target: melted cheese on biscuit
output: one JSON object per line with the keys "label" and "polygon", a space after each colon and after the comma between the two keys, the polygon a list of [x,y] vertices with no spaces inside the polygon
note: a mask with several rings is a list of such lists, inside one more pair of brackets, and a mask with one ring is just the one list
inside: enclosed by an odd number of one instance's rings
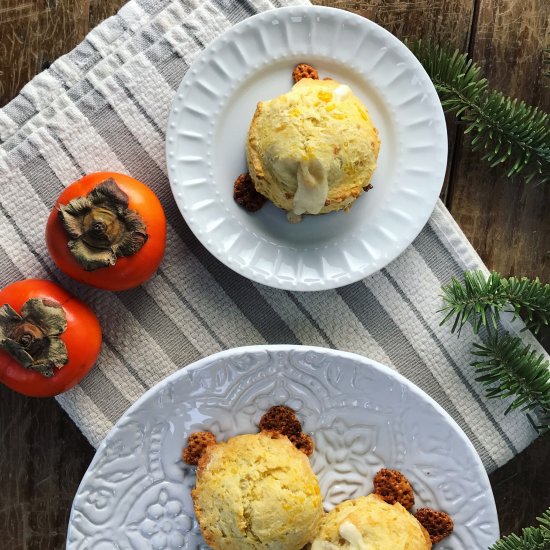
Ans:
{"label": "melted cheese on biscuit", "polygon": [[[365,542],[360,532],[354,524],[350,521],[344,521],[339,528],[339,534],[345,541],[349,543],[349,550],[369,550],[370,547]],[[330,542],[317,539],[312,543],[311,550],[338,550],[339,547]]]}
{"label": "melted cheese on biscuit", "polygon": [[302,214],[318,214],[336,210],[347,210],[371,179],[377,160],[379,141],[376,131],[366,109],[348,86],[332,80],[323,81],[302,79],[289,92],[278,97],[258,104],[249,132],[247,143],[247,160],[251,177],[257,190],[281,208],[292,213],[291,219],[296,222]]}
{"label": "melted cheese on biscuit", "polygon": [[350,548],[354,550],[369,550],[369,546],[365,542],[361,534],[361,533],[353,523],[349,521],[345,521],[340,525],[339,530],[340,536],[345,540],[350,543]]}
{"label": "melted cheese on biscuit", "polygon": [[301,161],[298,166],[297,177],[298,187],[294,197],[293,206],[293,212],[298,215],[306,213],[313,214],[319,214],[324,205],[328,195],[329,188],[326,170],[318,159],[314,158],[307,161]]}
{"label": "melted cheese on biscuit", "polygon": [[351,94],[352,93],[350,87],[346,85],[340,85],[334,90],[333,94],[334,100],[335,102],[339,102],[344,100],[348,98]]}

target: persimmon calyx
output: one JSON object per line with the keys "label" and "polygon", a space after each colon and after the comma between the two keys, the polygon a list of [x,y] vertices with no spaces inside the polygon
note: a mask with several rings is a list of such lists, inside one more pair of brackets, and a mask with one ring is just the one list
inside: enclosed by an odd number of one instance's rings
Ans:
{"label": "persimmon calyx", "polygon": [[73,256],[86,271],[92,271],[100,268],[114,265],[119,257],[131,256],[139,251],[147,241],[148,237],[146,226],[141,217],[137,212],[128,208],[129,203],[127,194],[121,190],[113,179],[109,178],[97,186],[85,196],[78,197],[72,200],[66,205],[59,207],[59,216],[65,229],[71,237],[68,246]]}
{"label": "persimmon calyx", "polygon": [[8,353],[24,367],[38,372],[47,377],[51,377],[56,369],[63,367],[68,361],[68,355],[65,343],[60,339],[60,335],[66,330],[67,324],[65,311],[60,304],[52,300],[37,298],[32,298],[23,304],[20,315],[8,304],[4,304],[0,309],[0,348]]}

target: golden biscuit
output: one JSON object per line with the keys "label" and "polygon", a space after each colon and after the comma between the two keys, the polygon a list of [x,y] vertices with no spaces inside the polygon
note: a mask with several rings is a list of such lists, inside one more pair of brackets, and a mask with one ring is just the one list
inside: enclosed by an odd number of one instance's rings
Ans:
{"label": "golden biscuit", "polygon": [[312,545],[311,550],[328,550],[349,549],[360,550],[364,548],[371,550],[431,550],[431,544],[429,535],[422,525],[404,508],[398,503],[391,505],[385,502],[375,493],[368,496],[346,501],[338,505],[324,517],[318,534]]}
{"label": "golden biscuit", "polygon": [[247,141],[247,161],[250,175],[257,190],[279,207],[295,215],[324,213],[349,208],[353,202],[368,186],[376,167],[380,143],[377,132],[366,108],[347,86],[332,80],[316,80],[305,78],[296,83],[291,91],[272,100],[259,103],[250,126]]}
{"label": "golden biscuit", "polygon": [[192,493],[196,515],[204,538],[209,546],[215,550],[246,549],[255,550],[299,550],[316,536],[323,511],[319,484],[306,455],[296,449],[285,435],[262,433],[236,436],[226,442],[207,447],[199,462],[196,485]]}

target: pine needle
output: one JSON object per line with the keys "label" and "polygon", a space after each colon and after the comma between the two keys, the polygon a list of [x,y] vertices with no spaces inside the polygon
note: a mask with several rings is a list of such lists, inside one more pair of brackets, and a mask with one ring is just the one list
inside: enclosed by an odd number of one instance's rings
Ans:
{"label": "pine needle", "polygon": [[495,333],[489,336],[487,343],[483,344],[475,344],[472,353],[480,359],[472,364],[479,376],[475,379],[482,383],[487,389],[487,398],[513,398],[506,412],[516,409],[524,411],[532,411],[541,417],[543,425],[537,426],[538,429],[546,430],[550,427],[545,422],[550,419],[550,364],[543,354],[539,354],[518,337],[513,337],[508,334],[501,336]]}
{"label": "pine needle", "polygon": [[452,332],[459,330],[468,322],[472,322],[474,333],[478,333],[482,326],[496,329],[499,321],[501,312],[508,311],[513,313],[514,317],[521,316],[524,320],[528,328],[538,333],[542,327],[550,323],[550,284],[542,284],[538,278],[534,279],[510,277],[506,278],[493,271],[487,279],[481,271],[473,271],[464,273],[464,282],[460,283],[455,277],[450,283],[442,288],[444,305],[442,311],[446,313],[441,325],[454,317]]}
{"label": "pine needle", "polygon": [[521,101],[509,98],[500,92],[489,90],[486,79],[481,77],[481,68],[465,55],[424,41],[418,41],[411,45],[411,49],[425,68],[437,91],[445,111],[453,113],[459,121],[465,124],[465,134],[469,134],[473,150],[482,152],[482,157],[492,167],[505,163],[507,177],[521,173],[527,183],[531,181],[542,183],[550,181],[550,127],[548,114]]}
{"label": "pine needle", "polygon": [[528,527],[523,529],[521,536],[513,534],[503,538],[496,542],[489,550],[550,550],[550,507],[541,517],[537,518],[539,525],[535,527]]}
{"label": "pine needle", "polygon": [[471,322],[476,335],[482,327],[487,328],[488,338],[486,344],[475,344],[471,353],[479,359],[472,364],[479,376],[475,379],[486,387],[488,398],[511,399],[507,412],[513,409],[536,413],[540,421],[535,427],[542,431],[550,430],[550,364],[543,354],[539,354],[519,338],[507,334],[499,337],[498,324],[502,311],[510,311],[515,317],[521,316],[528,327],[537,332],[550,321],[550,285],[544,285],[537,279],[509,277],[505,278],[493,271],[487,279],[481,271],[465,272],[463,284],[454,277],[450,283],[442,288],[444,306],[441,311],[445,313],[442,324],[453,318],[452,332],[460,331],[466,323]]}

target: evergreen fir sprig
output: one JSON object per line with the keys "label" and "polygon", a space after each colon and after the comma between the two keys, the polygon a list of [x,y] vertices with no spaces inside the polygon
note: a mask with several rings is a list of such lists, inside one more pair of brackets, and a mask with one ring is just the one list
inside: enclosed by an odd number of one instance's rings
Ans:
{"label": "evergreen fir sprig", "polygon": [[496,542],[489,550],[550,550],[550,507],[542,516],[537,518],[539,525],[535,527],[528,527],[523,529],[521,536],[513,534],[505,537]]}
{"label": "evergreen fir sprig", "polygon": [[537,426],[540,430],[546,430],[549,426],[545,423],[550,417],[550,364],[543,354],[539,354],[519,338],[507,334],[500,336],[496,332],[488,337],[486,344],[475,344],[472,353],[480,359],[472,364],[479,376],[475,379],[482,383],[487,389],[487,398],[513,398],[506,412],[515,409],[519,409],[523,411],[534,411],[541,419],[543,425]]}
{"label": "evergreen fir sprig", "polygon": [[506,162],[506,172],[509,177],[521,173],[526,181],[550,182],[550,127],[548,114],[523,102],[512,99],[497,91],[489,91],[486,79],[481,77],[481,68],[465,55],[424,41],[417,41],[409,46],[425,68],[435,87],[445,110],[454,114],[458,120],[466,125],[465,133],[470,134],[473,150],[483,151],[483,157],[492,167]]}
{"label": "evergreen fir sprig", "polygon": [[550,363],[521,339],[507,334],[499,336],[498,325],[502,311],[508,311],[523,318],[528,326],[536,332],[544,325],[548,325],[550,318],[550,285],[544,285],[537,279],[533,280],[513,277],[506,278],[493,271],[487,279],[481,271],[465,272],[463,284],[454,277],[449,284],[442,287],[444,306],[441,311],[446,312],[442,324],[454,317],[452,331],[460,330],[470,320],[475,334],[482,327],[486,328],[488,335],[484,344],[475,343],[472,353],[478,359],[471,365],[476,369],[478,376],[477,380],[487,388],[487,398],[512,398],[506,413],[513,409],[534,412],[540,421],[534,426],[541,431],[550,430]]}
{"label": "evergreen fir sprig", "polygon": [[506,278],[495,272],[491,273],[487,279],[481,271],[473,271],[464,273],[464,282],[460,283],[455,277],[450,283],[442,288],[444,306],[442,310],[445,314],[442,324],[454,317],[452,332],[459,330],[471,320],[476,335],[482,326],[496,329],[502,311],[509,311],[514,313],[514,317],[521,316],[529,329],[537,333],[544,325],[548,325],[550,321],[550,284],[543,284],[537,279],[520,278],[512,277]]}

